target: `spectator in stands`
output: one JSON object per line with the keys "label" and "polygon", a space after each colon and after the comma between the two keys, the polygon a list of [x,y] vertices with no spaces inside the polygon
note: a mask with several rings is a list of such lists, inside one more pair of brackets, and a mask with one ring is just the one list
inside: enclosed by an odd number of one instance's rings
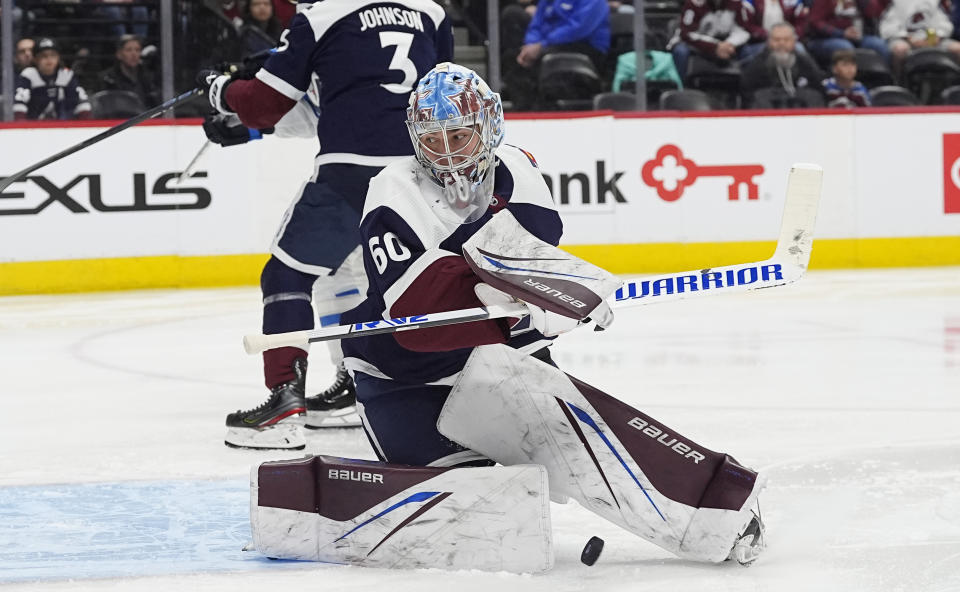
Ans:
{"label": "spectator in stands", "polygon": [[738,57],[738,53],[749,39],[749,33],[738,24],[739,0],[684,0],[679,28],[668,45],[673,57],[677,71],[682,79],[686,79],[689,57],[693,53],[724,66]]}
{"label": "spectator in stands", "polygon": [[960,42],[951,38],[954,28],[950,18],[950,10],[949,0],[892,0],[880,21],[880,35],[888,44],[891,54],[891,66],[895,75],[899,77],[905,58],[915,49],[930,47],[938,47],[950,52],[956,58],[960,58]]}
{"label": "spectator in stands", "polygon": [[[98,16],[115,20],[110,26],[111,34],[115,37],[131,34],[137,35],[141,38],[146,38],[149,31],[149,9],[145,6],[132,6],[124,7],[119,5],[129,4],[134,0],[99,0],[100,6],[95,9],[94,14]],[[128,23],[132,20],[138,22]]]}
{"label": "spectator in stands", "polygon": [[274,8],[272,0],[250,0],[244,10],[244,26],[241,32],[242,41],[245,54],[249,55],[273,48],[277,45],[284,28],[280,21],[274,14]]}
{"label": "spectator in stands", "polygon": [[124,35],[118,40],[115,55],[115,61],[112,67],[100,73],[99,78],[99,86],[101,90],[116,90],[129,91],[139,96],[145,107],[153,107],[159,103],[152,74],[143,65],[141,59],[142,45],[140,39],[132,35]]}
{"label": "spectator in stands", "polygon": [[839,107],[850,108],[871,106],[871,101],[869,91],[864,85],[856,80],[857,70],[856,54],[851,50],[839,50],[832,56],[832,70],[833,76],[823,81],[824,92],[829,107]]}
{"label": "spectator in stands", "polygon": [[243,9],[244,5],[242,0],[218,0],[217,5],[221,13],[227,20],[231,22],[235,29],[239,30],[243,25]]}
{"label": "spectator in stands", "polygon": [[47,37],[36,40],[34,65],[23,70],[18,77],[14,98],[14,116],[16,120],[65,119],[89,119],[91,115],[91,107],[85,91],[78,83],[71,70],[60,66],[60,52],[55,42]]}
{"label": "spectator in stands", "polygon": [[806,46],[820,64],[829,64],[834,52],[840,50],[851,50],[857,47],[870,49],[880,54],[889,62],[890,53],[886,43],[880,37],[869,33],[876,30],[876,22],[889,0],[813,0],[806,40]]}
{"label": "spectator in stands", "polygon": [[[738,23],[750,34],[750,39],[741,51],[740,56],[741,60],[745,62],[763,51],[766,46],[769,31],[775,24],[786,22],[792,25],[799,36],[806,28],[806,22],[809,14],[809,10],[802,0],[741,0]],[[797,53],[805,53],[805,49],[798,39],[796,46]]]}
{"label": "spectator in stands", "polygon": [[29,38],[21,39],[16,43],[14,61],[15,73],[19,74],[24,69],[33,65],[35,41]]}
{"label": "spectator in stands", "polygon": [[[534,108],[536,101],[539,65],[544,55],[557,52],[576,52],[589,56],[599,72],[610,44],[609,8],[606,0],[540,0],[526,29],[523,44],[516,53],[504,55],[503,76],[510,97],[518,110]],[[518,16],[529,15],[524,9]],[[505,28],[516,25],[502,23]]]}
{"label": "spectator in stands", "polygon": [[788,23],[780,23],[771,27],[768,36],[767,47],[744,67],[741,82],[741,88],[750,105],[757,106],[755,100],[756,92],[762,89],[774,89],[769,95],[776,98],[780,103],[774,106],[799,107],[812,106],[809,92],[815,92],[820,98],[819,105],[823,106],[821,81],[826,77],[809,54],[796,52],[797,37],[793,26]]}
{"label": "spectator in stands", "polygon": [[279,20],[282,29],[287,28],[290,21],[296,13],[296,8],[299,0],[272,0],[273,12],[274,16]]}

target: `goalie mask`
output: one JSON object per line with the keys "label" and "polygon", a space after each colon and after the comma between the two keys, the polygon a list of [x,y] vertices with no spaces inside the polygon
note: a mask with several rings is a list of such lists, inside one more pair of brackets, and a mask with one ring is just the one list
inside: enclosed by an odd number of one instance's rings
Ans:
{"label": "goalie mask", "polygon": [[407,124],[417,159],[442,189],[441,215],[452,212],[455,222],[470,223],[480,218],[488,208],[492,198],[495,163],[494,151],[501,143],[504,135],[502,106],[500,99],[474,71],[451,63],[441,63],[422,78],[412,93],[407,113]]}

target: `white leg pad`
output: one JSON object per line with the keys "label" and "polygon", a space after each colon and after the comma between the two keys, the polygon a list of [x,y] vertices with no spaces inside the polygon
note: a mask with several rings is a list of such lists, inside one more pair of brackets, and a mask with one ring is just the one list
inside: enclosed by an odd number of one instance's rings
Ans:
{"label": "white leg pad", "polygon": [[288,461],[264,462],[251,470],[251,521],[255,549],[269,557],[318,561],[375,567],[465,569],[535,573],[551,569],[553,561],[547,478],[545,468],[531,465],[508,467],[461,468],[415,467],[320,456]]}
{"label": "white leg pad", "polygon": [[654,420],[549,365],[502,345],[476,347],[448,398],[438,421],[438,430],[447,437],[502,464],[536,463],[547,467],[552,496],[569,496],[594,513],[684,558],[714,562],[726,560],[738,535],[745,528],[762,485],[755,473],[736,464],[729,456],[712,452],[658,424]]}

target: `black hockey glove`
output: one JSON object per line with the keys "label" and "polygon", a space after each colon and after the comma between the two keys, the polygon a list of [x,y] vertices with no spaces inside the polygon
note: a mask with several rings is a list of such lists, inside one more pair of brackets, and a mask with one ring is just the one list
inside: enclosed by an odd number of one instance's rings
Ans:
{"label": "black hockey glove", "polygon": [[232,146],[246,143],[252,140],[259,139],[265,134],[273,133],[273,128],[262,130],[251,129],[244,126],[236,115],[213,114],[206,117],[203,124],[204,131],[208,139],[213,143],[223,146]]}
{"label": "black hockey glove", "polygon": [[212,69],[204,69],[197,74],[196,81],[198,87],[203,89],[213,110],[222,114],[232,114],[233,112],[225,101],[226,88],[232,80],[231,76],[220,70]]}

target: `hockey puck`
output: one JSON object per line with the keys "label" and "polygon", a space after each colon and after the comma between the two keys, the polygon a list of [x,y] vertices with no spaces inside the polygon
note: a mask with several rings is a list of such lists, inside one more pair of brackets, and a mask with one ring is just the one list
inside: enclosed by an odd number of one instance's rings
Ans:
{"label": "hockey puck", "polygon": [[594,565],[598,559],[604,547],[604,542],[600,537],[593,536],[588,541],[584,547],[581,554],[581,562],[588,566]]}

